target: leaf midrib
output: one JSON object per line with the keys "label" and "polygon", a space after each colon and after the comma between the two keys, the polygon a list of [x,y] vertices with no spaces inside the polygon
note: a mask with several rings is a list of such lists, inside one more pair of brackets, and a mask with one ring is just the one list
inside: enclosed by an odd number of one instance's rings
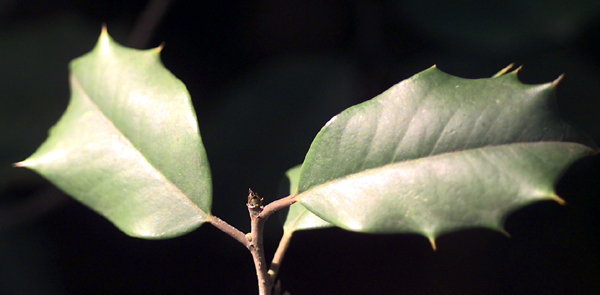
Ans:
{"label": "leaf midrib", "polygon": [[121,129],[116,126],[95,102],[92,100],[90,95],[83,86],[75,74],[71,72],[71,82],[73,86],[79,88],[83,95],[82,95],[88,104],[94,107],[95,111],[99,112],[102,118],[106,120],[112,127],[119,132],[119,136],[125,139],[130,146],[134,149],[136,153],[140,155],[146,162],[153,169],[165,180],[165,182],[172,186],[176,192],[176,195],[181,198],[187,203],[197,210],[206,220],[211,215],[203,210],[197,205],[184,193],[168,178],[163,174],[161,170],[157,169],[153,164],[128,137],[125,136]]}
{"label": "leaf midrib", "polygon": [[442,153],[424,157],[389,163],[378,167],[357,171],[350,174],[345,175],[314,186],[302,192],[298,193],[298,198],[301,198],[302,194],[304,194],[325,185],[328,185],[329,183],[343,180],[357,174],[363,173],[370,170],[384,169],[385,167],[402,163],[412,163],[420,161],[425,161],[448,155],[470,151],[477,150],[484,150],[489,148],[505,146],[526,145],[530,144],[545,143],[568,144],[573,144],[583,146],[593,151],[593,149],[587,146],[580,143],[573,142],[551,141],[541,141],[537,142],[517,142],[483,146],[469,149],[459,150]]}

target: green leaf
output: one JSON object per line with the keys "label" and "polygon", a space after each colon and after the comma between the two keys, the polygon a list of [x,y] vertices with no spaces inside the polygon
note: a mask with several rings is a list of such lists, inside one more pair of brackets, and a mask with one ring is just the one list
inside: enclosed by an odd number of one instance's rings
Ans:
{"label": "green leaf", "polygon": [[[291,233],[298,230],[313,229],[329,227],[333,226],[332,224],[325,221],[312,213],[299,203],[296,203],[290,206],[283,226],[285,233]],[[290,194],[296,193],[299,181],[301,165],[299,165],[287,170],[286,175],[290,182]]]}
{"label": "green leaf", "polygon": [[318,215],[327,217],[330,222],[350,230],[379,233],[414,232],[433,238],[442,233],[466,227],[479,226],[502,230],[502,220],[507,213],[534,201],[553,199],[562,202],[555,194],[553,188],[554,181],[566,167],[576,160],[593,152],[590,148],[580,144],[570,143],[540,142],[536,143],[517,143],[443,154],[421,159],[389,164],[378,168],[369,169],[313,188],[302,193],[302,204]]}
{"label": "green leaf", "polygon": [[212,194],[211,178],[207,158],[199,133],[196,116],[188,93],[183,83],[164,68],[159,58],[160,48],[148,50],[137,50],[120,46],[103,30],[96,47],[89,53],[72,61],[70,65],[71,97],[68,108],[59,121],[50,131],[49,137],[32,156],[17,165],[35,170],[67,193],[106,217],[128,235],[147,238],[166,238],[181,235],[196,228],[209,218]]}
{"label": "green leaf", "polygon": [[432,240],[440,234],[466,227],[481,226],[500,229],[502,221],[511,210],[537,200],[559,199],[553,192],[553,183],[572,162],[596,149],[595,144],[584,135],[565,123],[557,116],[553,99],[556,82],[539,85],[525,85],[519,82],[515,72],[486,79],[463,79],[446,74],[433,67],[398,84],[371,100],[348,109],[331,119],[315,138],[303,164],[300,177],[298,202],[323,219],[343,228],[365,232],[410,232],[421,233]]}

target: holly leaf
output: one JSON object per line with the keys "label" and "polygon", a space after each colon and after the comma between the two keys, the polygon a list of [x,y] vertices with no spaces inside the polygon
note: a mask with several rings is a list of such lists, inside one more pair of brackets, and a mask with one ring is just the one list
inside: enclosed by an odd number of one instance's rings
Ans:
{"label": "holly leaf", "polygon": [[[289,207],[283,227],[285,232],[290,234],[298,230],[324,228],[334,226],[330,223],[325,221],[312,213],[299,203],[295,203]],[[290,194],[296,194],[300,176],[301,164],[288,170],[286,174],[290,182]]]}
{"label": "holly leaf", "polygon": [[433,67],[398,84],[371,100],[350,108],[330,120],[318,134],[312,144],[301,169],[298,191],[298,202],[321,218],[337,226],[354,231],[382,233],[421,233],[432,241],[441,234],[467,227],[484,227],[501,230],[503,221],[510,212],[535,201],[550,200],[562,201],[554,192],[553,185],[567,167],[576,160],[597,150],[596,145],[586,136],[561,120],[555,112],[554,89],[557,81],[540,85],[526,85],[519,82],[516,71],[486,79],[464,79],[446,74]]}
{"label": "holly leaf", "polygon": [[33,169],[67,193],[112,221],[119,229],[132,236],[147,238],[166,238],[181,235],[196,228],[209,218],[212,194],[211,176],[205,150],[200,137],[195,113],[186,86],[163,67],[159,57],[161,48],[146,50],[137,50],[124,47],[115,43],[104,28],[97,44],[92,51],[70,62],[71,99],[66,111],[50,132],[48,139],[26,160],[15,165]]}

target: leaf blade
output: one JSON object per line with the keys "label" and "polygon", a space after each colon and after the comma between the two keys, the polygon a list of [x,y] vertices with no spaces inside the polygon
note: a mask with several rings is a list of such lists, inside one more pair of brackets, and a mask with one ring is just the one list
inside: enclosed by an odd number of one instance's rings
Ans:
{"label": "leaf blade", "polygon": [[[313,188],[299,195],[299,201],[317,215],[338,226],[354,231],[378,233],[421,233],[432,240],[441,234],[465,227],[485,227],[502,231],[502,222],[508,213],[521,206],[536,201],[557,199],[553,187],[555,181],[572,162],[593,152],[591,148],[574,143],[539,142],[535,143],[520,143],[469,150],[391,164],[363,171]],[[459,163],[469,162],[468,168]],[[445,193],[453,198],[445,198]]]}
{"label": "leaf blade", "polygon": [[[199,133],[195,112],[185,85],[165,68],[160,61],[160,49],[137,50],[118,45],[107,33],[103,32],[96,47],[89,53],[72,61],[70,66],[72,71],[84,89],[98,95],[90,97],[98,107],[132,143],[136,148],[140,149],[156,169],[162,171],[175,185],[179,187],[202,208],[209,208],[211,198],[197,198],[205,194],[210,194],[210,173],[205,151]],[[208,180],[199,184],[196,179]],[[195,165],[196,169],[188,169],[189,165]],[[205,186],[209,191],[203,192]]]}
{"label": "leaf blade", "polygon": [[127,234],[147,238],[166,238],[181,235],[196,228],[209,218],[212,195],[210,173],[206,156],[198,131],[195,114],[185,86],[159,63],[158,50],[139,51],[117,45],[104,30],[95,49],[71,63],[71,99],[66,112],[56,125],[51,129],[49,137],[36,152],[21,164],[38,172],[69,194],[106,217]]}
{"label": "leaf blade", "polygon": [[[299,203],[295,203],[289,207],[283,227],[284,231],[285,232],[290,234],[298,230],[302,230],[324,228],[333,226],[333,224],[327,222],[312,213]],[[290,194],[296,194],[298,185],[301,167],[301,164],[286,171],[286,175],[290,182]]]}
{"label": "leaf blade", "polygon": [[[363,226],[367,219],[378,219],[378,210],[382,212],[394,207],[384,199],[377,199],[381,204],[388,204],[366,212],[360,210],[365,202],[353,194],[354,187],[346,179],[365,175],[386,167],[444,156],[454,156],[472,151],[515,144],[572,142],[588,148],[590,152],[598,150],[596,145],[586,136],[561,120],[555,111],[554,94],[555,82],[539,85],[526,85],[519,82],[514,72],[487,79],[465,79],[448,75],[432,67],[396,85],[373,99],[347,109],[330,120],[317,135],[311,146],[303,164],[300,177],[298,202],[317,215],[332,224],[353,230],[372,232],[419,232],[432,240],[441,232],[447,232],[451,229],[432,230],[428,227],[388,228],[382,223],[379,229],[374,226]],[[314,195],[316,191],[327,191],[326,187],[339,182],[349,183],[345,191],[338,188],[336,199],[326,198],[330,202],[339,201],[336,209]],[[407,185],[416,191],[422,186],[435,186],[435,182]],[[390,216],[389,222],[404,222],[402,214]],[[376,190],[365,196],[364,200],[378,195]],[[374,187],[378,187],[376,179],[371,178]],[[360,216],[359,221],[353,220],[351,216]],[[388,181],[389,188],[398,185]],[[390,201],[399,198],[391,194]],[[426,207],[413,209],[426,211]],[[572,158],[563,165],[570,165]],[[476,173],[468,177],[477,178]],[[455,193],[446,198],[456,197]],[[463,166],[471,165],[466,161]]]}
{"label": "leaf blade", "polygon": [[572,141],[595,147],[594,143],[581,133],[562,121],[554,111],[554,84],[528,85],[519,83],[515,72],[490,79],[465,79],[452,76],[432,67],[394,86],[380,95],[368,101],[350,108],[331,119],[318,134],[306,156],[300,179],[299,192],[332,180],[360,171],[392,163],[454,151],[515,142],[556,141]]}

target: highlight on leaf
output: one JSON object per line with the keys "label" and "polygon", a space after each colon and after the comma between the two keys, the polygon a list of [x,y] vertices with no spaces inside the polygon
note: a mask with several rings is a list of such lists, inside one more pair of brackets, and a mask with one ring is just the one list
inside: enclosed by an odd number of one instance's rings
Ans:
{"label": "highlight on leaf", "polygon": [[70,62],[71,98],[67,109],[61,118],[51,130],[48,138],[32,156],[15,166],[23,166],[34,170],[73,197],[109,219],[120,229],[129,235],[146,238],[168,238],[184,234],[196,228],[209,219],[212,195],[211,178],[206,153],[199,134],[196,115],[185,85],[166,69],[159,60],[160,49],[138,50],[124,47],[116,43],[108,34],[104,28],[94,49],[85,55]]}
{"label": "highlight on leaf", "polygon": [[555,82],[538,85],[526,85],[518,82],[517,71],[508,72],[509,66],[490,79],[465,79],[452,76],[432,67],[396,85],[373,99],[352,107],[332,118],[316,136],[301,168],[298,187],[298,203],[322,219],[334,225],[354,231],[380,233],[419,233],[427,237],[435,248],[434,239],[441,234],[469,227],[485,227],[501,231],[504,218],[513,211],[530,203],[543,200],[560,200],[554,192],[554,183],[573,162],[596,151],[597,147],[586,135],[567,124],[557,114],[554,99]]}

